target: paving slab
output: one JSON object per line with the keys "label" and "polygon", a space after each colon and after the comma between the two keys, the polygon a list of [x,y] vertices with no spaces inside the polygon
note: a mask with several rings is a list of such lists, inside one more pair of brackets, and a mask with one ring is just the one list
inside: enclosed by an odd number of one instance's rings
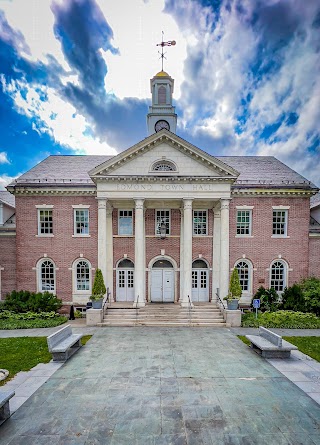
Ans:
{"label": "paving slab", "polygon": [[43,384],[0,428],[0,445],[56,444],[99,445],[106,444],[155,445],[274,444],[278,445],[319,444],[320,430],[320,406],[272,365],[252,351],[228,330],[173,328],[121,328],[98,329],[91,340],[64,364],[48,379],[46,375],[35,377],[47,379]]}

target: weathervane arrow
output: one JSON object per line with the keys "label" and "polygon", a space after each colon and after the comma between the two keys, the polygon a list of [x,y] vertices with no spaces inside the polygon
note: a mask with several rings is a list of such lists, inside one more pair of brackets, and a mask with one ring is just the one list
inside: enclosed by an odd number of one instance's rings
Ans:
{"label": "weathervane arrow", "polygon": [[176,41],[173,40],[171,41],[164,42],[163,39],[164,32],[162,30],[162,42],[158,44],[155,45],[157,46],[161,46],[161,53],[159,50],[158,52],[162,61],[162,72],[163,70],[163,60],[166,59],[164,51],[164,46],[172,46],[176,45]]}

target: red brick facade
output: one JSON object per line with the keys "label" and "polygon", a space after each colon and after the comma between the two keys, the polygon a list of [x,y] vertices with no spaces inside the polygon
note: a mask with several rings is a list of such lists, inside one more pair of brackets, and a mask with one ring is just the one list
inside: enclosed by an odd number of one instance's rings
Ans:
{"label": "red brick facade", "polygon": [[15,236],[4,235],[0,237],[0,268],[2,269],[0,272],[1,280],[0,295],[0,299],[4,299],[6,295],[16,288],[16,240]]}
{"label": "red brick facade", "polygon": [[[90,261],[93,268],[97,267],[98,238],[97,201],[94,196],[52,196],[16,196],[16,237],[0,237],[0,265],[5,269],[1,271],[2,297],[14,288],[35,291],[37,287],[36,265],[45,255],[54,261],[56,268],[56,282],[57,296],[66,302],[72,302],[72,263],[81,256]],[[308,275],[320,276],[320,238],[309,238],[309,219],[310,211],[308,198],[234,197],[230,204],[230,270],[236,262],[244,257],[253,264],[253,294],[261,284],[268,288],[271,282],[269,270],[271,262],[280,258],[288,263],[288,286]],[[160,256],[162,251],[180,267],[180,241],[181,215],[179,209],[171,209],[171,233],[164,240],[155,235],[155,209],[147,209],[145,213],[146,257],[146,269],[155,257]],[[113,263],[115,270],[118,262],[125,256],[135,262],[134,236],[118,236],[118,209],[113,209]],[[193,261],[201,257],[208,263],[208,267],[212,269],[213,247],[213,211],[208,209],[208,236],[194,236],[192,243]],[[72,206],[80,204],[90,206],[90,237],[74,237],[74,210]],[[288,206],[288,238],[272,238],[272,206]],[[236,237],[236,206],[252,206],[252,237]],[[37,236],[38,224],[38,213],[36,205],[53,205],[53,237]],[[148,300],[148,274],[146,274],[146,292]],[[114,294],[116,287],[116,272],[114,272]],[[211,295],[211,270],[209,295]],[[179,296],[179,284],[175,290]],[[175,276],[179,283],[179,272]]]}

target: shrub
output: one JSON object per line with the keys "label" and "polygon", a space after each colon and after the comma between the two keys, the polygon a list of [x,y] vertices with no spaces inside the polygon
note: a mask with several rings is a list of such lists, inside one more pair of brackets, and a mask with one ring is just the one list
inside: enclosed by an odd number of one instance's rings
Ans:
{"label": "shrub", "polygon": [[33,312],[49,312],[53,311],[55,312],[62,307],[62,301],[53,294],[48,292],[40,293],[35,293],[28,291],[21,290],[23,291],[14,291],[7,295],[5,299],[1,308],[3,310],[8,310],[19,313],[24,312],[32,311]]}
{"label": "shrub", "polygon": [[260,299],[260,310],[263,311],[275,311],[278,309],[279,305],[279,297],[277,293],[273,288],[267,289],[266,289],[262,286],[260,286],[254,297],[256,299]]}
{"label": "shrub", "polygon": [[309,313],[305,313],[280,310],[276,312],[269,312],[259,313],[257,319],[255,318],[255,314],[251,313],[244,314],[242,317],[242,327],[256,327],[263,326],[267,328],[276,328],[299,329],[320,329],[320,319],[316,315]]}
{"label": "shrub", "polygon": [[96,270],[95,277],[92,292],[92,296],[89,298],[92,300],[98,300],[102,299],[106,292],[106,288],[104,282],[102,272],[99,268]]}
{"label": "shrub", "polygon": [[33,312],[17,313],[5,310],[0,313],[0,329],[20,329],[37,328],[52,327],[60,325],[66,322],[67,318],[56,313],[54,311],[50,312]]}
{"label": "shrub", "polygon": [[232,272],[230,279],[229,290],[229,294],[231,299],[236,299],[241,297],[242,292],[242,288],[240,284],[238,272],[237,268],[235,267]]}
{"label": "shrub", "polygon": [[306,305],[305,298],[303,292],[301,288],[298,284],[294,284],[293,286],[286,288],[285,289],[282,295],[282,298],[281,309],[288,310],[290,310],[302,312],[310,312],[306,310]]}
{"label": "shrub", "polygon": [[314,277],[310,277],[301,281],[300,285],[302,289],[303,294],[305,301],[306,311],[315,313],[316,315],[320,316],[320,280]]}

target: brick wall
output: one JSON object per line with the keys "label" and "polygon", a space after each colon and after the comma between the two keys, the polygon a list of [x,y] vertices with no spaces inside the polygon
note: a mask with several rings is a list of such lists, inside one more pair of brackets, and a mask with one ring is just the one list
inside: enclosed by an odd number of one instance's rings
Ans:
{"label": "brick wall", "polygon": [[[269,273],[266,269],[270,268],[270,263],[279,256],[288,263],[290,270],[288,274],[288,286],[304,277],[308,277],[309,247],[309,198],[274,198],[262,197],[260,198],[234,198],[230,204],[230,268],[232,268],[237,260],[241,259],[244,254],[252,263],[254,268],[253,275],[253,292],[255,292],[259,286],[269,287]],[[252,213],[252,238],[236,238],[236,206],[242,205],[254,206]],[[272,206],[279,206],[277,205],[289,206],[288,215],[288,234],[289,238],[271,238],[272,232]]]}
{"label": "brick wall", "polygon": [[[74,261],[82,254],[84,258],[91,262],[92,267],[97,268],[97,202],[95,197],[85,196],[16,196],[16,214],[17,266],[17,290],[24,289],[32,291],[36,291],[36,273],[33,269],[41,258],[46,254],[54,261],[57,268],[56,275],[56,282],[57,296],[65,302],[72,302],[72,273],[70,269]],[[89,238],[72,237],[74,229],[74,210],[71,205],[90,205],[89,214],[90,234]],[[54,237],[37,237],[38,226],[36,205],[53,205],[53,231]]]}
{"label": "brick wall", "polygon": [[1,277],[1,288],[0,299],[4,299],[7,294],[16,289],[16,236],[0,236],[0,267],[4,269],[0,271]]}
{"label": "brick wall", "polygon": [[310,276],[314,276],[318,278],[320,278],[320,237],[312,237],[314,238],[309,238],[309,274]]}

